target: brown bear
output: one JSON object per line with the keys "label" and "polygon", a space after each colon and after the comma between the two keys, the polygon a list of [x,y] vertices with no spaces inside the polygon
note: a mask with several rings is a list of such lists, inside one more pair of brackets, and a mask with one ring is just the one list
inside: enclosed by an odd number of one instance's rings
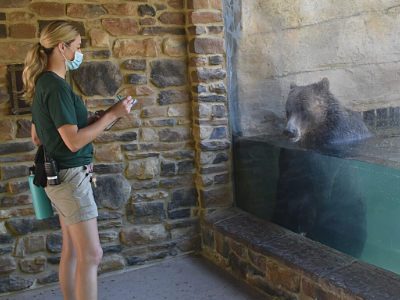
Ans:
{"label": "brown bear", "polygon": [[[357,169],[352,166],[352,161],[326,155],[327,151],[318,151],[322,148],[336,149],[335,155],[340,152],[348,153],[347,144],[373,136],[364,125],[360,114],[341,105],[329,90],[329,81],[326,77],[319,82],[306,86],[291,85],[286,107],[288,121],[284,133],[300,147],[281,147],[279,157],[279,175],[276,193],[276,201],[274,211],[274,222],[293,231],[355,257],[361,257],[367,236],[366,202],[360,183]],[[344,157],[340,154],[335,156]]]}
{"label": "brown bear", "polygon": [[290,92],[286,104],[287,125],[284,134],[289,137],[292,142],[301,142],[302,145],[311,145],[316,146],[333,144],[354,141],[369,138],[373,136],[367,129],[362,120],[361,114],[356,112],[341,105],[340,103],[329,90],[329,80],[325,77],[320,82],[305,86],[298,86],[292,82],[290,88]]}

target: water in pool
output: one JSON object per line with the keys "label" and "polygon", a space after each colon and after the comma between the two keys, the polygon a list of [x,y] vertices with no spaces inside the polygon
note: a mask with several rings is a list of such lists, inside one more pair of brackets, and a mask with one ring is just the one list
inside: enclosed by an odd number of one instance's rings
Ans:
{"label": "water in pool", "polygon": [[400,274],[400,150],[398,138],[392,139],[372,139],[365,144],[353,145],[344,145],[340,148],[311,151],[299,148],[280,137],[242,137],[234,136],[233,150],[236,206],[259,217],[279,224],[291,230],[367,262]]}

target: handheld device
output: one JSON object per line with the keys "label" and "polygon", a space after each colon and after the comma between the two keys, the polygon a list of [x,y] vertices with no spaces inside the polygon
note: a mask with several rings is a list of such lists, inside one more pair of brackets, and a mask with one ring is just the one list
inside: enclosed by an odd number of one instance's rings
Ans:
{"label": "handheld device", "polygon": [[57,164],[55,160],[47,156],[44,144],[44,136],[42,131],[41,130],[43,144],[44,156],[44,162],[45,170],[49,186],[50,185],[58,185],[61,183],[59,177]]}

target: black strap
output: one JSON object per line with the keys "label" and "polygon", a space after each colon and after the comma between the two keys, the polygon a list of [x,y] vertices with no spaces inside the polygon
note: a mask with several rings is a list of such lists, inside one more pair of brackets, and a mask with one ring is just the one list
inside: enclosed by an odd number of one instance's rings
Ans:
{"label": "black strap", "polygon": [[33,182],[36,186],[41,187],[39,186],[46,187],[47,185],[47,175],[46,177],[44,162],[45,164],[44,157],[44,150],[42,144],[38,149],[35,158],[35,176]]}

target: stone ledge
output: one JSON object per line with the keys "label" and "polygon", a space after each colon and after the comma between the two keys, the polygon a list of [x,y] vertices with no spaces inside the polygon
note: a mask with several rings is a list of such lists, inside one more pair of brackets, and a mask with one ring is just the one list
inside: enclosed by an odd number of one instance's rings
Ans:
{"label": "stone ledge", "polygon": [[[303,294],[304,288],[296,292],[289,289],[284,292],[287,296],[302,297],[306,299],[316,299],[321,293],[329,295],[329,299],[386,300],[399,298],[400,290],[400,276],[391,272],[356,259],[319,243],[285,229],[277,225],[261,219],[236,208],[230,208],[216,211],[200,220],[209,237],[213,237],[219,234],[247,248],[249,255],[254,252],[261,257],[265,257],[272,265],[276,262],[285,270],[301,277],[303,281],[310,282],[317,292],[317,296],[311,296],[307,294]],[[225,257],[225,266],[229,268],[241,278],[251,285],[271,296],[276,296],[283,292],[279,282],[274,282],[275,270],[268,267],[259,271],[270,273],[266,277],[254,276],[254,269],[249,260],[235,256],[234,249],[230,250],[229,257],[219,255],[214,246],[210,254],[204,254],[221,265]],[[210,252],[209,245],[216,244],[208,242],[204,247],[208,247],[205,252]]]}

